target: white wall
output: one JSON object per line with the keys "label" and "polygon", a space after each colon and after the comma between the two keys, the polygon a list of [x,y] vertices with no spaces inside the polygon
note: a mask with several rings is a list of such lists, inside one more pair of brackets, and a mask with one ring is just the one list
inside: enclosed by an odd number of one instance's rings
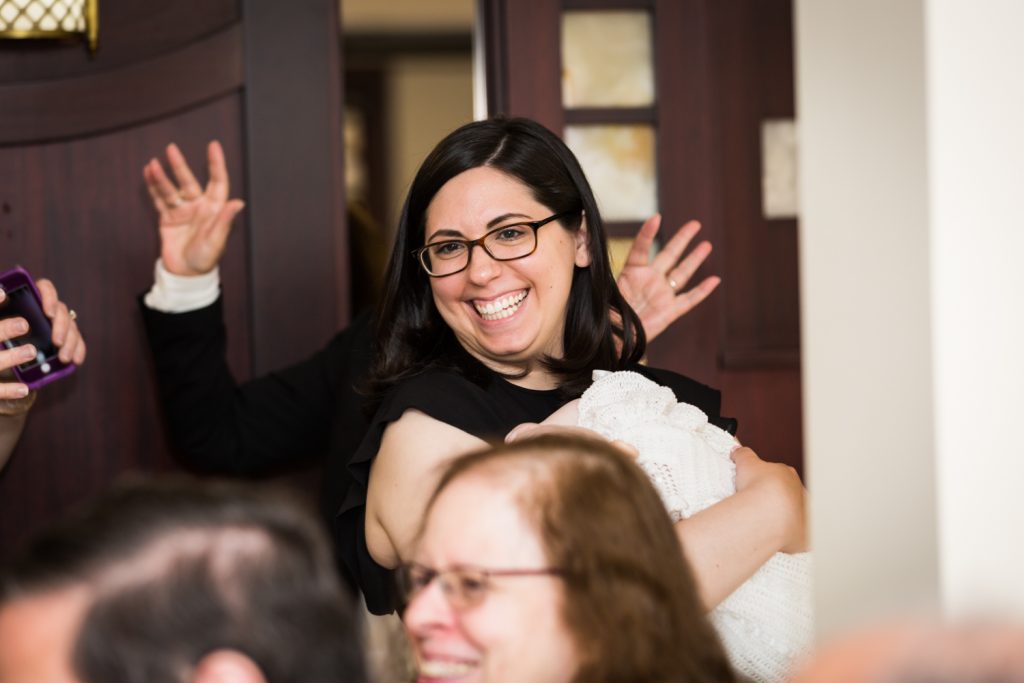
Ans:
{"label": "white wall", "polygon": [[1024,55],[1012,32],[1024,23],[1024,3],[863,0],[796,0],[798,114],[801,131],[802,218],[800,224],[806,455],[812,499],[812,537],[817,553],[816,598],[821,633],[827,635],[888,613],[938,609],[955,614],[984,600],[1024,606],[1018,576],[1024,576],[1024,554],[1017,547],[1024,507],[1012,498],[1024,475],[1024,462],[1012,419],[1021,402],[1013,393],[1022,380],[1020,308],[1024,285],[1017,259],[1024,256],[1020,211],[1009,198],[1024,193],[1021,170],[1024,111],[1020,73]]}
{"label": "white wall", "polygon": [[932,603],[939,592],[935,527],[928,216],[922,15],[915,3],[874,0],[853,3],[810,1],[796,3],[797,70],[801,189],[800,251],[806,462],[811,498],[812,541],[816,550],[816,601],[820,631],[826,634],[887,610],[904,611]]}
{"label": "white wall", "polygon": [[927,5],[927,35],[931,232],[933,335],[942,590],[944,608],[955,615],[980,610],[1010,611],[1024,617],[1024,454],[1019,427],[1024,401],[1024,218],[1024,58],[1024,3],[1014,0],[970,3],[934,0]]}

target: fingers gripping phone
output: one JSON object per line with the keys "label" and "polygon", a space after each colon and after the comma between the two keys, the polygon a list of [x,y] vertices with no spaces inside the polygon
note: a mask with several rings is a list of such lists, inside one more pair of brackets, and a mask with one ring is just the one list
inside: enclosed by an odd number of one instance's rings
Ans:
{"label": "fingers gripping phone", "polygon": [[71,363],[65,363],[58,358],[59,349],[53,344],[51,323],[43,311],[41,296],[31,276],[23,268],[17,267],[0,275],[0,286],[6,294],[6,299],[0,303],[0,319],[22,317],[28,322],[29,332],[17,338],[0,340],[4,348],[11,349],[31,343],[37,351],[36,358],[12,368],[16,378],[33,390],[72,373],[76,366]]}

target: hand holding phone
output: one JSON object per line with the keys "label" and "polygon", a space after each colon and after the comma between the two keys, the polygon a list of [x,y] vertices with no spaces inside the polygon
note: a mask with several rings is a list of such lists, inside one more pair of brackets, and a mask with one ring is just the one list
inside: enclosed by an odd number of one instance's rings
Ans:
{"label": "hand holding phone", "polygon": [[73,372],[76,365],[84,360],[85,347],[73,318],[65,305],[58,300],[55,288],[47,280],[40,280],[38,285],[24,269],[16,268],[0,275],[0,288],[5,293],[0,305],[0,370],[10,369],[21,384],[0,381],[0,393],[3,397],[16,398]]}

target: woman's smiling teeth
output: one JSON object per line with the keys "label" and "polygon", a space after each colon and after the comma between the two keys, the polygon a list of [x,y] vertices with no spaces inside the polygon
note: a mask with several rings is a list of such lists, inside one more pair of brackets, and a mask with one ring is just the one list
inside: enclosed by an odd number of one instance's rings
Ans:
{"label": "woman's smiling teeth", "polygon": [[427,660],[419,662],[419,673],[421,677],[430,678],[452,678],[466,675],[475,668],[473,665],[466,662],[434,660]]}
{"label": "woman's smiling teeth", "polygon": [[517,293],[505,296],[495,300],[484,303],[474,302],[473,305],[477,312],[486,320],[498,320],[509,317],[517,311],[521,304],[528,294],[528,290],[523,290]]}

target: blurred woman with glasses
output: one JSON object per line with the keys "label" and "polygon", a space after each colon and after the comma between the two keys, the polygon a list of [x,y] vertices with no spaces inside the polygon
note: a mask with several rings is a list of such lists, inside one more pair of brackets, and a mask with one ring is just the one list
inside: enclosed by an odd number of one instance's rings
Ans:
{"label": "blurred woman with glasses", "polygon": [[727,683],[736,679],[704,612],[664,507],[645,474],[608,443],[575,436],[550,435],[478,452],[457,460],[446,469],[428,505],[421,534],[400,574],[407,605],[404,618],[421,680],[552,683],[617,681]]}

